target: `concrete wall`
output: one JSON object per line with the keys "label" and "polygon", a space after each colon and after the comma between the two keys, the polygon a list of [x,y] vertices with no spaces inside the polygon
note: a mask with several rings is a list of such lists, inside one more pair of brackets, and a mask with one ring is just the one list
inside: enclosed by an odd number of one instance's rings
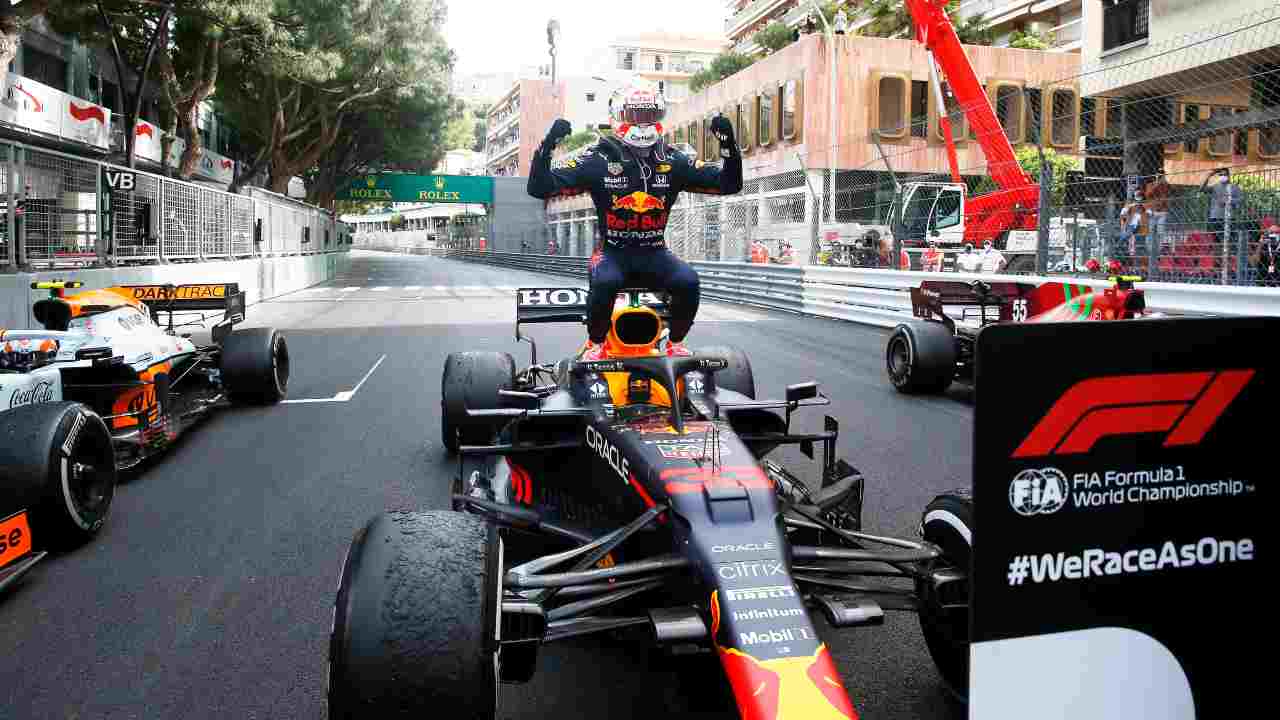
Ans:
{"label": "concrete wall", "polygon": [[329,254],[245,260],[116,268],[8,274],[0,274],[0,327],[11,329],[32,329],[40,327],[31,316],[32,302],[47,296],[47,291],[32,291],[30,283],[41,280],[80,280],[90,289],[120,285],[164,283],[238,283],[250,305],[335,278],[340,266],[348,261],[347,253]]}

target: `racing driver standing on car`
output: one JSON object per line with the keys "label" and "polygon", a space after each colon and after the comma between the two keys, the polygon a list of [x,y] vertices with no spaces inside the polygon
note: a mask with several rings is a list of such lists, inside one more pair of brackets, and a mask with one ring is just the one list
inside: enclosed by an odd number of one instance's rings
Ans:
{"label": "racing driver standing on car", "polygon": [[532,159],[527,193],[540,199],[589,193],[595,205],[602,243],[590,260],[590,288],[588,298],[588,340],[580,355],[586,361],[603,359],[616,294],[626,287],[643,287],[669,291],[671,298],[670,334],[665,349],[668,356],[690,356],[683,342],[693,324],[701,297],[697,272],[665,248],[665,231],[670,211],[680,192],[732,195],[743,189],[742,163],[731,123],[721,115],[711,120],[711,130],[719,142],[723,168],[709,164],[698,168],[683,154],[668,147],[662,138],[665,100],[653,86],[631,85],[614,93],[610,101],[611,133],[603,134],[598,143],[551,166],[551,154],[558,142],[571,133],[570,123],[557,118]]}

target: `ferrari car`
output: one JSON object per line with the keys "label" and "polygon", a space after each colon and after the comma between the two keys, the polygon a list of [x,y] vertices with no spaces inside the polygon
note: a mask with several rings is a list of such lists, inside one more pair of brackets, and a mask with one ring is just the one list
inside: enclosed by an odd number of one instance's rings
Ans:
{"label": "ferrari car", "polygon": [[[542,645],[595,635],[638,644],[638,655],[675,676],[652,693],[672,713],[716,711],[744,717],[853,718],[855,711],[817,624],[846,629],[881,624],[886,611],[916,611],[942,677],[960,693],[967,688],[967,582],[972,501],[966,491],[947,493],[924,509],[920,540],[885,537],[862,530],[863,476],[835,454],[839,423],[828,415],[819,433],[793,430],[792,413],[829,402],[814,381],[791,384],[781,400],[758,400],[747,355],[733,347],[704,347],[691,357],[668,357],[656,349],[665,325],[666,303],[655,295],[632,289],[614,312],[604,360],[538,362],[536,345],[520,331],[522,323],[584,323],[587,290],[578,288],[519,288],[516,339],[531,343],[532,363],[520,371],[506,352],[466,352],[449,354],[442,375],[442,444],[459,458],[452,480],[452,510],[381,513],[356,533],[342,564],[329,649],[328,715],[333,718],[425,717],[443,708],[467,708],[466,718],[495,718],[496,684],[530,681]],[[767,456],[783,445],[796,445],[815,465],[812,485]]]}
{"label": "ferrari car", "polygon": [[[32,289],[48,290],[50,296],[33,304],[33,313],[43,330],[0,330],[0,507],[0,589],[19,578],[44,556],[37,548],[83,544],[100,530],[110,510],[118,470],[130,469],[163,450],[212,411],[233,400],[271,403],[286,396],[290,360],[284,336],[270,328],[234,330],[233,325],[244,320],[245,298],[235,284],[123,286],[69,293],[82,287],[80,282],[33,282]],[[174,322],[174,316],[221,309],[224,317],[212,327],[212,345],[198,346]]]}
{"label": "ferrari car", "polygon": [[[998,281],[925,281],[910,290],[914,320],[897,326],[889,337],[886,347],[886,369],[891,384],[901,393],[942,393],[955,381],[971,384],[973,379],[976,336],[984,327],[992,323],[1102,321],[1139,318],[1147,315],[1144,292],[1133,285],[1141,278],[1134,276],[1120,276],[1111,278],[1112,286],[1098,290],[1090,286],[1054,281],[1038,284]],[[953,316],[955,307],[959,309],[959,316]]]}

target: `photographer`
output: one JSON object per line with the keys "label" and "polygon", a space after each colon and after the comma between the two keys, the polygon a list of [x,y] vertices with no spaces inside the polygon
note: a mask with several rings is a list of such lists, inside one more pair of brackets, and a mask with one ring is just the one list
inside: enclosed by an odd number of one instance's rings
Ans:
{"label": "photographer", "polygon": [[1280,240],[1280,225],[1272,223],[1261,236],[1250,256],[1251,262],[1256,269],[1258,277],[1258,284],[1267,287],[1280,287]]}

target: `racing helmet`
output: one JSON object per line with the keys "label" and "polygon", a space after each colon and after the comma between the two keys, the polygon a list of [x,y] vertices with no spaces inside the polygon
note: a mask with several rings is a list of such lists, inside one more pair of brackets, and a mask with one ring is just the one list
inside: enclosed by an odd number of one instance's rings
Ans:
{"label": "racing helmet", "polygon": [[610,118],[613,130],[619,140],[630,147],[639,148],[648,148],[656,144],[663,131],[661,123],[665,119],[666,103],[660,91],[653,84],[634,82],[615,91],[610,100],[609,107]]}

